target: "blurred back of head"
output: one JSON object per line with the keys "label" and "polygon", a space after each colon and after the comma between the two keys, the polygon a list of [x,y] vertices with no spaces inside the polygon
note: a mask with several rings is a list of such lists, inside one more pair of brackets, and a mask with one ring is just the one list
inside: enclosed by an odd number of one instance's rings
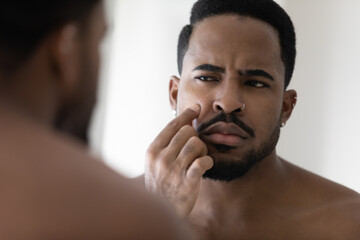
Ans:
{"label": "blurred back of head", "polygon": [[44,0],[6,0],[0,2],[0,33],[0,70],[4,76],[10,75],[29,58],[38,45],[39,45],[46,35],[50,34],[69,22],[75,21],[84,24],[93,6],[101,0],[58,0],[54,1]]}
{"label": "blurred back of head", "polygon": [[100,57],[99,48],[106,26],[102,0],[6,0],[0,2],[0,72],[1,98],[24,109],[39,121],[57,129],[70,134],[87,144],[87,133],[92,111],[96,101],[96,94]]}

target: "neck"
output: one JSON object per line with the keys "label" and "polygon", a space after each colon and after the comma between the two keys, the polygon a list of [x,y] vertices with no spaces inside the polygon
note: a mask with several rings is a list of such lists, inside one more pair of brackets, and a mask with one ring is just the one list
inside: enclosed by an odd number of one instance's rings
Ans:
{"label": "neck", "polygon": [[15,95],[9,96],[10,94],[9,92],[4,94],[1,92],[0,104],[3,109],[9,110],[17,115],[21,115],[40,123],[44,125],[50,125],[51,123],[51,115],[52,115],[50,111],[46,110],[39,105],[37,100],[36,97],[30,99],[25,96],[20,96],[18,99]]}
{"label": "neck", "polygon": [[51,76],[43,65],[37,64],[37,54],[35,57],[13,74],[5,79],[2,77],[0,84],[0,102],[2,105],[12,109],[22,115],[25,115],[37,121],[42,124],[49,125],[52,123],[55,114],[57,93],[55,90],[54,85],[50,83]]}

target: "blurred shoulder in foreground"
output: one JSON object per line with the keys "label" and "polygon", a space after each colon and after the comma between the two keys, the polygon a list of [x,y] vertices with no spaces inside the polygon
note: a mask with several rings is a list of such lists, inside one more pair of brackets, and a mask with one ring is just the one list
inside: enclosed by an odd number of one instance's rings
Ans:
{"label": "blurred shoulder in foreground", "polygon": [[89,121],[96,99],[98,72],[100,61],[99,46],[106,30],[103,4],[101,0],[66,0],[54,1],[36,0],[32,1],[18,0],[1,2],[0,28],[2,32],[0,36],[0,207],[0,239],[173,239],[177,239],[176,220],[164,208],[158,200],[148,195],[142,187],[116,173],[101,162],[89,155],[87,149],[87,133]]}

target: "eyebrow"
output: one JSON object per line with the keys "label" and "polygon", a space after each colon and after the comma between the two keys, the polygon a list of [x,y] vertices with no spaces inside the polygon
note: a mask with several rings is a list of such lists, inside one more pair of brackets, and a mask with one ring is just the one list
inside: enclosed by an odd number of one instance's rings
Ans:
{"label": "eyebrow", "polygon": [[[263,70],[259,69],[256,69],[252,70],[240,70],[239,73],[240,76],[259,76],[267,78],[272,81],[274,81],[274,79],[270,74]],[[221,67],[210,64],[203,64],[194,68],[193,71],[200,70],[219,73],[225,73],[225,69]]]}
{"label": "eyebrow", "polygon": [[263,70],[257,69],[255,70],[247,70],[241,71],[240,69],[239,74],[241,76],[261,76],[267,78],[272,81],[274,81],[274,79],[270,74]]}
{"label": "eyebrow", "polygon": [[221,73],[225,73],[225,69],[224,68],[209,64],[204,64],[200,65],[194,68],[193,71],[200,70],[202,70],[212,72]]}

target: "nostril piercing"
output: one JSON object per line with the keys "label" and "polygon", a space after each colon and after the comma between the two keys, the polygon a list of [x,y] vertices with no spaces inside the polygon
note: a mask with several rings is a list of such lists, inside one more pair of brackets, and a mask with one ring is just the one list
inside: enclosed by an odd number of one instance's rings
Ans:
{"label": "nostril piercing", "polygon": [[240,111],[244,111],[246,106],[245,103],[244,103],[240,109]]}

